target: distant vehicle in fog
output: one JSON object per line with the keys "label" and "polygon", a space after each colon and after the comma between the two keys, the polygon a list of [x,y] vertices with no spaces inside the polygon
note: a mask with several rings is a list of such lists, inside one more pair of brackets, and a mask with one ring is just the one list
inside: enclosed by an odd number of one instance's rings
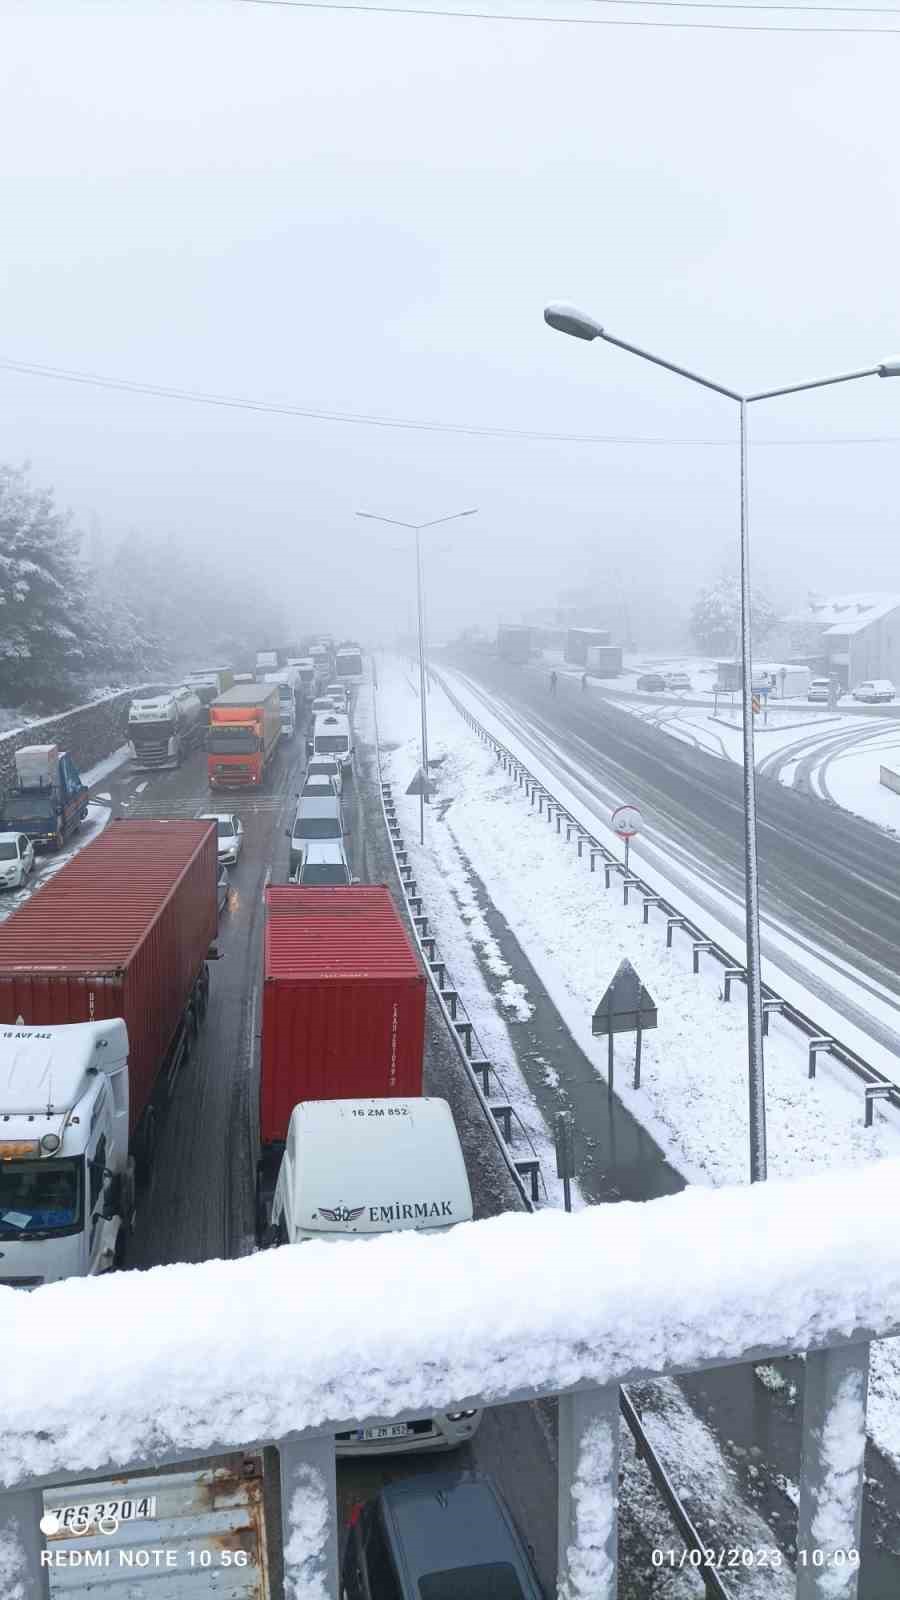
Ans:
{"label": "distant vehicle in fog", "polygon": [[853,699],[862,703],[885,703],[894,700],[896,691],[893,684],[888,680],[867,680],[857,685],[852,692]]}
{"label": "distant vehicle in fog", "polygon": [[231,667],[212,667],[197,670],[188,674],[184,680],[185,686],[194,690],[205,706],[230,688],[235,680]]}
{"label": "distant vehicle in fog", "polygon": [[661,674],[651,673],[638,677],[636,681],[636,689],[646,692],[665,692],[667,685],[665,677]]}
{"label": "distant vehicle in fog", "polygon": [[256,672],[261,673],[277,670],[280,665],[279,652],[276,650],[264,650],[257,653],[255,662]]}
{"label": "distant vehicle in fog", "polygon": [[831,679],[819,677],[811,680],[807,694],[807,702],[829,703],[832,692]]}
{"label": "distant vehicle in fog", "polygon": [[665,675],[665,687],[671,691],[690,691],[692,687],[691,681],[689,675],[684,672],[673,672]]}
{"label": "distant vehicle in fog", "polygon": [[163,768],[177,768],[186,755],[201,745],[205,736],[207,721],[207,707],[194,689],[188,685],[149,699],[136,699],[131,702],[128,721],[128,740],[132,763],[140,770]]}
{"label": "distant vehicle in fog", "polygon": [[362,653],[358,646],[348,644],[339,648],[334,657],[336,677],[346,682],[361,684],[363,680],[363,662]]}

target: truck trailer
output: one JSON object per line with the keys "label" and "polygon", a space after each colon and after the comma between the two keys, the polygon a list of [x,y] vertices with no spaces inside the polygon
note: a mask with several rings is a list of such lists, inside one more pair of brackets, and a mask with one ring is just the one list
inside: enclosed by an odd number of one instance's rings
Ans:
{"label": "truck trailer", "polygon": [[206,707],[194,688],[187,685],[156,697],[133,700],[129,709],[128,730],[129,747],[133,764],[137,769],[177,768],[184,757],[204,742],[207,721]]}
{"label": "truck trailer", "polygon": [[354,644],[348,643],[338,648],[334,656],[336,678],[348,684],[361,684],[363,680],[363,660],[361,648]]}
{"label": "truck trailer", "polygon": [[253,683],[248,685],[236,685],[215,700],[209,708],[209,724],[207,732],[207,754],[208,780],[211,788],[261,787],[281,736],[282,726],[279,691],[277,684]]}
{"label": "truck trailer", "polygon": [[15,751],[16,780],[12,792],[5,797],[0,808],[0,832],[24,833],[37,846],[46,846],[58,850],[80,826],[87,814],[88,791],[71,756],[52,745],[23,746]]}
{"label": "truck trailer", "polygon": [[523,625],[507,625],[499,624],[497,634],[497,651],[501,659],[520,664],[526,664],[531,657],[533,646],[533,631],[531,627]]}
{"label": "truck trailer", "polygon": [[120,1264],[133,1215],[136,1180],[145,1180],[153,1159],[160,1119],[207,1010],[209,986],[208,956],[217,932],[217,837],[213,821],[113,821],[0,927],[0,1284],[28,1288],[66,1277],[94,1275]]}
{"label": "truck trailer", "polygon": [[303,1101],[357,1097],[409,1097],[422,1095],[426,978],[387,886],[316,888],[281,886],[266,891],[259,1116],[260,1154],[257,1172],[257,1236],[261,1242],[269,1227],[274,1187],[294,1106]]}
{"label": "truck trailer", "polygon": [[197,670],[188,674],[184,681],[186,686],[194,690],[205,705],[210,704],[213,699],[226,692],[236,680],[231,667],[212,667]]}

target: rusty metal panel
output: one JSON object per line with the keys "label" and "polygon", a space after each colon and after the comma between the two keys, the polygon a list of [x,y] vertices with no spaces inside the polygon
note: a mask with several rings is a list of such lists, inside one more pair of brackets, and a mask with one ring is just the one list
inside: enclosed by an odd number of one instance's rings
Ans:
{"label": "rusty metal panel", "polygon": [[[271,1600],[261,1457],[240,1455],[189,1470],[141,1474],[69,1485],[44,1492],[44,1524],[50,1561],[50,1594],[63,1600],[142,1600],[230,1600]],[[47,1526],[48,1515],[56,1521]]]}

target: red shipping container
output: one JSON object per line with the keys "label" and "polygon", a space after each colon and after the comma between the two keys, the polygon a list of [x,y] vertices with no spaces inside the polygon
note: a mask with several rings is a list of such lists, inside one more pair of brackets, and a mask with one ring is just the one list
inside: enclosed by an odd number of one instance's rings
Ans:
{"label": "red shipping container", "polygon": [[288,886],[267,889],[260,1092],[260,1137],[262,1146],[285,1140],[292,1107],[302,1100],[422,1095],[426,978],[388,888],[381,886],[307,888]]}
{"label": "red shipping container", "polygon": [[122,1017],[129,1033],[130,1129],[132,1133],[151,1096],[156,1079],[217,930],[217,829],[212,821],[135,821],[111,822],[97,839],[82,849],[0,927],[0,1023],[13,1024],[20,1016],[27,1025],[55,1025]]}

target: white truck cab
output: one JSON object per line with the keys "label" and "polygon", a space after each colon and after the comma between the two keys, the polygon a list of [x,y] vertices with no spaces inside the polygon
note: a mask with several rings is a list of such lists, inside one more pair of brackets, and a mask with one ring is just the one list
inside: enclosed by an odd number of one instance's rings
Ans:
{"label": "white truck cab", "polygon": [[133,1173],[129,1149],[128,1036],[124,1020],[105,1021],[41,1028],[17,1025],[0,1027],[0,1285],[30,1289],[63,1278],[94,1275],[112,1268],[117,1262],[123,1228],[133,1209]]}
{"label": "white truck cab", "polygon": [[[463,1156],[449,1104],[440,1098],[305,1101],[293,1108],[270,1216],[272,1243],[289,1244],[315,1239],[360,1241],[385,1232],[413,1229],[437,1233],[473,1219],[473,1204]],[[469,1410],[427,1416],[404,1423],[380,1425],[336,1436],[337,1455],[373,1454],[454,1448],[472,1437],[481,1422],[481,1411]]]}

